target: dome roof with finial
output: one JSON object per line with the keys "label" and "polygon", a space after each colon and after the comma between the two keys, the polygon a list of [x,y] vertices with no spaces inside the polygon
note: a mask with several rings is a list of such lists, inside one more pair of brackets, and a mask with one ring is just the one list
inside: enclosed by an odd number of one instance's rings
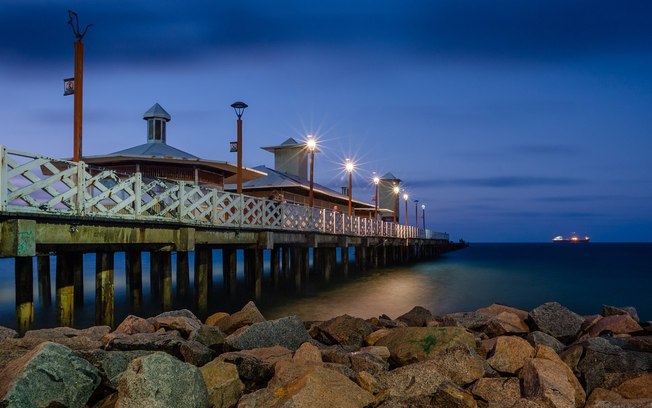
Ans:
{"label": "dome roof with finial", "polygon": [[144,113],[143,118],[144,119],[146,120],[152,118],[161,118],[167,120],[165,121],[170,121],[171,117],[168,112],[164,109],[157,103],[155,103],[148,111]]}

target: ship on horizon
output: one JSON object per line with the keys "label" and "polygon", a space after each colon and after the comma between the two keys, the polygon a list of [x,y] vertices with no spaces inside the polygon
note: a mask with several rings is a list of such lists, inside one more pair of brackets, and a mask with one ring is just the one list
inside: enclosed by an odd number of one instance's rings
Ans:
{"label": "ship on horizon", "polygon": [[553,243],[587,243],[590,241],[590,237],[588,236],[581,237],[574,233],[569,236],[570,237],[566,237],[559,235],[560,236],[555,236],[552,240]]}

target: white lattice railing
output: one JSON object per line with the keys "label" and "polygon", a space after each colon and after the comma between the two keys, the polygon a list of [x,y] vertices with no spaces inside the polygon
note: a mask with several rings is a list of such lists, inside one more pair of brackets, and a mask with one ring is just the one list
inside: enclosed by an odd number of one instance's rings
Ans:
{"label": "white lattice railing", "polygon": [[332,234],[449,240],[448,234],[354,216],[323,208],[311,208],[306,206],[229,193],[213,188],[208,188],[185,182],[141,177],[141,173],[125,174],[110,170],[90,167],[84,163],[54,159],[6,149],[0,145],[0,213],[31,213],[139,220],[157,222],[171,222],[235,228],[275,229],[297,231],[312,231]]}

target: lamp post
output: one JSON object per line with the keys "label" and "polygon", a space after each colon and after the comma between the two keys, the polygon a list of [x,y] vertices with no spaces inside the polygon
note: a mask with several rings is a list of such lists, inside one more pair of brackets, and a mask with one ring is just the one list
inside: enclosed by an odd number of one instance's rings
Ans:
{"label": "lamp post", "polygon": [[403,197],[405,201],[405,226],[408,226],[408,199],[409,197],[407,193],[404,193]]}
{"label": "lamp post", "polygon": [[394,203],[394,207],[393,222],[396,223],[397,223],[398,202],[398,198],[400,190],[399,186],[398,185],[394,185],[393,190],[395,197]]}
{"label": "lamp post", "polygon": [[375,186],[375,200],[374,198],[375,204],[375,213],[374,220],[377,221],[378,213],[378,188],[380,180],[378,176],[374,176],[373,178],[373,182]]}
{"label": "lamp post", "polygon": [[73,134],[74,138],[73,155],[73,160],[77,162],[82,159],[82,127],[83,105],[83,61],[84,47],[82,40],[91,24],[86,26],[82,33],[79,28],[78,15],[74,12],[68,9],[69,17],[68,24],[71,26],[76,39],[74,46],[74,101]]}
{"label": "lamp post", "polygon": [[349,159],[346,160],[345,168],[348,173],[348,215],[351,216],[352,214],[352,174],[354,169],[354,165],[352,161]]}
{"label": "lamp post", "polygon": [[426,229],[425,222],[425,211],[426,205],[424,204],[421,205],[422,211],[422,221],[424,231]]}
{"label": "lamp post", "polygon": [[419,200],[414,200],[415,206],[415,226],[418,230],[419,225],[418,224],[418,204]]}
{"label": "lamp post", "polygon": [[309,135],[306,142],[308,150],[310,151],[310,158],[309,193],[309,197],[308,201],[309,207],[313,208],[314,202],[314,188],[313,190],[314,182],[314,154],[316,147],[316,142],[313,136]]}
{"label": "lamp post", "polygon": [[241,118],[244,111],[244,109],[248,107],[248,105],[241,101],[237,101],[231,105],[235,112],[237,116],[237,194],[242,194],[243,173],[242,168],[242,153],[243,149],[242,142],[242,122]]}

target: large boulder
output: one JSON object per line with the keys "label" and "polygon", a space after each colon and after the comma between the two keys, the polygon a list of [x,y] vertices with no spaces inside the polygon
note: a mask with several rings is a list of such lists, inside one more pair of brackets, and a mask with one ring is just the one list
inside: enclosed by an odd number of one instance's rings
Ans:
{"label": "large boulder", "polygon": [[505,406],[510,407],[516,403],[521,398],[520,383],[517,377],[507,377],[505,378],[480,378],[473,386],[471,390],[474,396],[488,403],[498,406]]}
{"label": "large boulder", "polygon": [[284,347],[276,346],[275,347],[246,350],[224,353],[217,358],[221,361],[228,362],[236,365],[240,377],[243,381],[248,390],[254,390],[265,386],[274,374],[274,366],[279,361],[292,359],[292,351]]}
{"label": "large boulder", "polygon": [[157,332],[153,333],[138,333],[131,335],[127,335],[121,334],[114,337],[106,344],[105,349],[110,350],[131,351],[135,350],[158,351],[163,351],[184,361],[195,365],[200,366],[208,362],[212,359],[212,350],[199,342],[186,340],[174,332]]}
{"label": "large boulder", "polygon": [[495,376],[496,374],[483,358],[479,356],[473,348],[466,344],[459,344],[442,351],[436,356],[432,358],[433,364],[436,364],[439,372],[447,377],[456,384],[460,386],[465,386],[487,375]]}
{"label": "large boulder", "polygon": [[342,315],[324,322],[313,328],[312,334],[315,339],[325,344],[338,344],[344,346],[351,346],[354,348],[359,348],[363,345],[365,337],[372,333],[372,327],[368,322],[363,319],[354,317],[347,315]]}
{"label": "large boulder", "polygon": [[47,341],[53,342],[64,345],[69,348],[75,350],[81,350],[98,349],[102,347],[102,338],[110,332],[111,328],[108,326],[94,326],[86,329],[76,329],[68,327],[61,327],[46,329],[33,330],[26,332],[22,339],[16,339],[27,343],[31,342],[35,343],[39,343]]}
{"label": "large boulder", "polygon": [[190,310],[185,309],[175,311],[165,312],[147,320],[158,330],[162,328],[167,331],[175,330],[181,333],[184,338],[187,338],[200,329],[202,323]]}
{"label": "large boulder", "polygon": [[647,372],[639,375],[638,376],[625,381],[615,388],[613,389],[623,397],[627,399],[652,399],[652,372]]}
{"label": "large boulder", "polygon": [[233,364],[217,360],[213,360],[199,369],[201,373],[207,388],[209,405],[213,408],[227,408],[235,406],[242,395],[245,388],[239,377],[237,367]]}
{"label": "large boulder", "polygon": [[529,315],[536,328],[541,331],[552,336],[565,343],[574,339],[578,333],[584,321],[582,317],[556,302],[548,302],[530,311]]}
{"label": "large boulder", "polygon": [[628,334],[643,331],[642,327],[628,314],[621,314],[617,315],[611,315],[598,320],[593,325],[588,328],[588,334],[593,337],[597,336],[605,332],[615,334]]}
{"label": "large boulder", "polygon": [[442,317],[444,326],[450,326],[463,327],[472,330],[481,330],[486,324],[491,317],[490,315],[475,311],[471,312],[459,312],[447,314]]}
{"label": "large boulder", "polygon": [[393,329],[385,336],[376,341],[374,345],[387,347],[390,352],[390,357],[389,361],[395,366],[402,366],[434,357],[440,351],[458,344],[465,344],[475,348],[475,337],[468,331],[460,327],[405,327]]}
{"label": "large boulder", "polygon": [[434,395],[433,401],[438,408],[477,408],[477,403],[470,392],[451,382],[447,381],[440,385]]}
{"label": "large boulder", "polygon": [[379,389],[390,396],[399,397],[409,397],[423,395],[432,395],[438,390],[439,386],[450,379],[440,372],[438,362],[431,360],[424,361],[404,366],[381,374],[377,376]]}
{"label": "large boulder", "polygon": [[544,345],[549,347],[553,349],[559,353],[565,348],[564,344],[555,338],[547,334],[540,331],[536,331],[528,333],[527,337],[528,342],[534,347],[538,345]]}
{"label": "large boulder", "polygon": [[491,337],[495,337],[510,334],[523,334],[529,332],[529,328],[525,321],[515,313],[504,311],[490,318],[487,322],[484,332]]}
{"label": "large boulder", "polygon": [[15,407],[37,407],[60,406],[75,408],[84,406],[95,389],[101,382],[100,372],[87,361],[74,355],[70,349],[62,345],[50,342],[45,342],[40,344],[33,350],[7,365],[0,373],[0,406]]}
{"label": "large boulder", "polygon": [[196,341],[213,350],[218,353],[222,353],[226,337],[222,331],[218,327],[206,325],[202,325],[199,329],[191,334],[188,339],[194,341]]}
{"label": "large boulder", "polygon": [[2,340],[12,338],[16,338],[18,337],[18,333],[14,330],[3,326],[0,326],[0,340]]}
{"label": "large boulder", "polygon": [[425,308],[420,306],[416,306],[408,312],[398,317],[396,320],[404,323],[408,326],[415,327],[423,327],[427,326],[429,322],[435,319],[435,318],[429,310]]}
{"label": "large boulder", "polygon": [[602,310],[602,316],[623,315],[628,315],[634,319],[638,323],[640,320],[637,311],[634,307],[628,306],[630,307],[618,307],[606,305],[603,305]]}
{"label": "large boulder", "polygon": [[128,315],[116,328],[113,333],[116,334],[127,334],[129,335],[137,333],[152,333],[156,331],[155,325],[146,319],[133,315]]}
{"label": "large boulder", "polygon": [[337,407],[348,408],[362,408],[371,404],[374,400],[373,395],[360,387],[344,375],[335,370],[329,369],[318,363],[301,363],[289,361],[281,361],[276,364],[276,373],[266,388],[244,396],[240,400],[237,406],[242,408],[257,407],[300,407],[323,408]]}
{"label": "large boulder", "polygon": [[296,350],[303,343],[311,339],[303,324],[302,320],[296,316],[291,316],[273,320],[255,323],[227,337],[226,342],[232,348],[238,350],[278,346],[286,347],[291,350]]}
{"label": "large boulder", "polygon": [[119,376],[127,369],[129,364],[133,359],[153,353],[152,351],[116,351],[94,350],[84,350],[74,352],[74,354],[86,360],[99,370],[103,378],[104,385],[113,388],[117,388]]}
{"label": "large boulder", "polygon": [[118,388],[118,399],[115,405],[116,408],[146,407],[153,408],[182,407],[196,408],[208,408],[208,395],[206,385],[198,368],[188,363],[184,363],[165,353],[159,352],[134,359],[120,378]]}
{"label": "large boulder", "polygon": [[528,312],[523,310],[505,305],[499,304],[493,304],[487,307],[478,309],[477,308],[476,312],[487,316],[493,317],[501,313],[507,312],[512,313],[518,316],[522,320],[526,320],[529,316]]}
{"label": "large boulder", "polygon": [[575,376],[569,377],[563,366],[550,360],[539,358],[534,358],[529,360],[524,366],[520,374],[523,384],[523,395],[529,399],[535,399],[541,401],[547,405],[560,408],[579,408],[583,406],[585,401],[585,396],[584,392],[578,393],[570,380],[572,377],[576,382]]}
{"label": "large boulder", "polygon": [[497,371],[504,373],[514,374],[522,368],[525,363],[534,353],[534,348],[525,340],[519,337],[511,336],[500,336],[497,340],[491,355],[487,360],[488,364]]}
{"label": "large boulder", "polygon": [[232,333],[242,327],[262,322],[266,320],[254,303],[250,301],[239,311],[231,315],[225,316],[215,320],[213,324],[222,330],[227,335]]}

